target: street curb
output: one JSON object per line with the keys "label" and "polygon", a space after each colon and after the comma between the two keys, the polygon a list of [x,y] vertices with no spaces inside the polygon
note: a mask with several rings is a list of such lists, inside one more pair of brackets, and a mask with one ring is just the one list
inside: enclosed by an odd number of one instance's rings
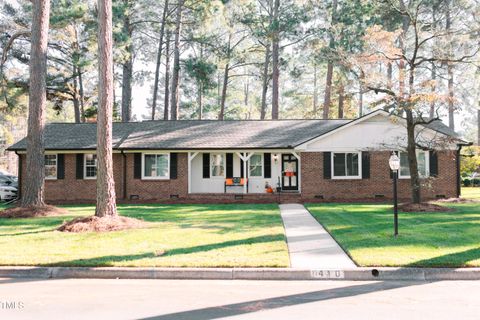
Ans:
{"label": "street curb", "polygon": [[0,278],[66,279],[71,278],[96,279],[199,279],[222,280],[325,280],[376,281],[391,280],[424,281],[455,280],[480,280],[480,268],[389,268],[385,267],[373,268],[357,268],[340,270],[328,269],[304,269],[282,268],[150,268],[116,267],[0,267]]}

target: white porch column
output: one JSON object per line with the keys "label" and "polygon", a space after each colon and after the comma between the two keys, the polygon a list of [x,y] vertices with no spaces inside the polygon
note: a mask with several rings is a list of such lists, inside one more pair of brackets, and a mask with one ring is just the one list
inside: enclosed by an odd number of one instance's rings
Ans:
{"label": "white porch column", "polygon": [[248,179],[247,168],[247,163],[253,154],[253,153],[244,152],[245,156],[242,156],[240,152],[236,152],[236,153],[243,162],[243,169],[245,181],[243,188],[244,188],[244,194],[248,193],[247,184],[249,177]]}
{"label": "white porch column", "polygon": [[297,176],[298,192],[301,193],[301,159],[299,155],[294,151],[290,152],[296,157],[298,161]]}
{"label": "white porch column", "polygon": [[197,156],[199,152],[193,152],[195,153],[189,152],[188,153],[188,168],[187,172],[188,178],[188,192],[189,194],[192,193],[192,168],[191,163],[193,159]]}

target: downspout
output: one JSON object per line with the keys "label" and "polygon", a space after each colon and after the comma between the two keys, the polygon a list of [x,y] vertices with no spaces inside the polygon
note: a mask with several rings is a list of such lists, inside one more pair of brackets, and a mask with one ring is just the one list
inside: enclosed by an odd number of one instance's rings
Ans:
{"label": "downspout", "polygon": [[461,177],[460,168],[461,154],[461,150],[463,146],[470,146],[474,144],[471,142],[467,144],[458,144],[457,155],[456,153],[457,179],[457,197],[460,197],[461,195]]}
{"label": "downspout", "polygon": [[15,153],[18,157],[18,184],[17,199],[19,200],[21,199],[22,181],[22,158],[18,151],[15,151]]}
{"label": "downspout", "polygon": [[460,166],[460,161],[461,156],[460,153],[463,146],[460,144],[458,146],[456,158],[457,184],[457,197],[458,199],[461,195],[461,185]]}
{"label": "downspout", "polygon": [[123,152],[125,151],[121,150],[121,153],[123,157],[123,176],[122,174],[123,182],[123,199],[126,200],[127,198],[127,155]]}

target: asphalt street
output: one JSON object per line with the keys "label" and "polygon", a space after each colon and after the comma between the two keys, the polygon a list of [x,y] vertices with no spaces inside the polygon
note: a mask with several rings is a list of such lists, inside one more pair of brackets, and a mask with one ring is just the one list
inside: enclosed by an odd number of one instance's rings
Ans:
{"label": "asphalt street", "polygon": [[396,281],[392,282],[310,281],[173,280],[133,280],[63,279],[59,280],[13,279],[0,279],[0,319],[184,319],[396,319],[480,319],[480,281],[456,281],[422,282]]}

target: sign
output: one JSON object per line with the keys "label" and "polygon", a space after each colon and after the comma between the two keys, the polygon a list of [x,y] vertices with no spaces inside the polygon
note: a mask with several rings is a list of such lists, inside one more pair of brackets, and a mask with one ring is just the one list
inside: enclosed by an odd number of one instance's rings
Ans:
{"label": "sign", "polygon": [[344,271],[340,270],[311,270],[311,277],[317,279],[344,279],[345,275],[344,276]]}

